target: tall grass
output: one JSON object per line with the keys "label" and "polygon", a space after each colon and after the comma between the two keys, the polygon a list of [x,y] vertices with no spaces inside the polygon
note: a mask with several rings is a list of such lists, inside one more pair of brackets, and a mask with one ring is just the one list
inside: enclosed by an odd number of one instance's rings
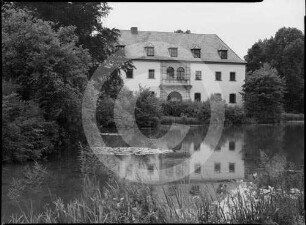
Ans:
{"label": "tall grass", "polygon": [[114,179],[108,182],[107,186],[103,188],[100,187],[98,182],[86,175],[83,179],[83,192],[80,197],[66,204],[60,199],[54,200],[54,208],[46,210],[40,213],[35,213],[31,211],[27,214],[23,212],[21,215],[16,215],[12,217],[10,222],[15,223],[172,223],[176,222],[181,223],[242,223],[287,224],[303,224],[305,216],[304,203],[304,192],[293,194],[282,191],[275,191],[271,188],[267,190],[262,190],[258,189],[254,186],[247,188],[241,188],[231,193],[223,199],[213,201],[207,197],[203,192],[196,196],[187,195],[178,188],[172,196],[169,196],[164,188],[161,196],[156,194],[153,187],[145,184],[137,183],[119,182]]}

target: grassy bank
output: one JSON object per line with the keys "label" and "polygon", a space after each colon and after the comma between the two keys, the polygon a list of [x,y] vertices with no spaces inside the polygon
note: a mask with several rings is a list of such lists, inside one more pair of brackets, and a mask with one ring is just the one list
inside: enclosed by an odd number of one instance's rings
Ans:
{"label": "grassy bank", "polygon": [[182,195],[179,189],[171,197],[167,195],[164,188],[164,201],[153,191],[153,188],[143,184],[119,183],[115,181],[111,182],[108,187],[102,189],[87,177],[84,177],[84,190],[82,196],[66,204],[60,199],[54,201],[54,207],[39,213],[30,212],[12,216],[11,222],[14,223],[172,223],[176,222],[181,223],[252,223],[275,224],[304,224],[304,193],[289,194],[281,191],[277,192],[269,190],[260,190],[253,186],[243,190],[234,192],[222,200],[213,201],[207,196],[202,193],[196,196],[192,196]]}

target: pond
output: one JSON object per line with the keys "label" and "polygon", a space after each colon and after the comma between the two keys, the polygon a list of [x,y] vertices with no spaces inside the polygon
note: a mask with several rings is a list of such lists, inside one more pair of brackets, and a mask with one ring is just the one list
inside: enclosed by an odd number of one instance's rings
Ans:
{"label": "pond", "polygon": [[[170,153],[155,155],[135,156],[127,155],[116,157],[120,161],[113,168],[120,177],[130,181],[135,181],[140,178],[147,183],[153,185],[156,192],[161,192],[162,186],[168,195],[172,195],[175,188],[180,187],[185,190],[187,194],[193,195],[201,190],[208,192],[213,197],[218,194],[218,189],[225,187],[230,190],[236,185],[235,181],[244,180],[252,180],[263,167],[276,173],[288,169],[288,164],[292,170],[301,170],[304,165],[304,123],[292,123],[269,125],[249,125],[223,128],[219,134],[212,131],[207,127],[195,126],[190,128],[186,135],[180,129],[175,129],[169,132],[164,146],[174,151]],[[82,185],[79,156],[77,151],[67,151],[60,154],[50,156],[47,161],[40,162],[47,170],[48,174],[47,178],[38,189],[25,190],[20,198],[19,205],[8,197],[9,188],[13,178],[21,178],[25,169],[24,165],[8,164],[2,165],[2,211],[1,216],[2,222],[7,221],[12,214],[20,212],[19,206],[21,205],[25,208],[32,208],[36,211],[42,211],[45,206],[52,205],[52,201],[59,197],[66,203],[75,198],[81,193]],[[102,137],[108,145],[113,147],[120,146],[128,146],[119,135],[107,135]],[[148,137],[158,137],[167,132],[170,127],[162,127],[158,130],[145,129],[141,132]],[[108,179],[104,174],[101,178],[102,183]]]}

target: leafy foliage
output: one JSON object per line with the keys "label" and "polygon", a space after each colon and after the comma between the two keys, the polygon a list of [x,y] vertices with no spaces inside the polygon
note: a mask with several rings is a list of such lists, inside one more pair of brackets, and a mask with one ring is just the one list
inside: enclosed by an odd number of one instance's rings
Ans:
{"label": "leafy foliage", "polygon": [[15,8],[11,6],[3,13],[2,33],[3,37],[2,48],[2,52],[3,78],[10,79],[15,83],[20,84],[17,93],[21,95],[23,100],[37,100],[41,109],[43,109],[44,117],[49,121],[56,121],[65,132],[66,137],[70,140],[82,138],[81,115],[81,107],[82,93],[85,87],[90,63],[90,56],[87,50],[77,46],[78,38],[75,33],[75,27],[60,27],[55,31],[53,22],[47,22],[32,16],[29,11]]}
{"label": "leafy foliage", "polygon": [[159,124],[162,111],[161,106],[159,100],[156,96],[156,95],[152,93],[149,89],[147,89],[140,87],[140,90],[138,94],[137,92],[136,99],[137,97],[135,112],[136,122],[138,126],[142,127],[147,126],[151,127],[155,127]]}
{"label": "leafy foliage", "polygon": [[228,124],[241,124],[246,123],[246,120],[244,110],[242,107],[238,106],[230,106],[226,105],[225,110],[225,123]]}
{"label": "leafy foliage", "polygon": [[103,26],[102,19],[108,15],[111,9],[106,2],[15,2],[16,5],[21,8],[27,8],[35,13],[35,16],[47,21],[53,21],[57,27],[66,26],[75,26],[76,28],[75,32],[79,39],[78,45],[82,45],[84,48],[89,49],[89,52],[92,57],[93,62],[90,75],[96,69],[99,63],[103,62],[110,53],[114,51],[114,45],[116,42],[120,31],[114,28],[110,29]]}
{"label": "leafy foliage", "polygon": [[243,91],[242,95],[243,97],[246,116],[255,118],[258,122],[262,123],[279,122],[281,118],[281,114],[283,110],[283,106],[282,101],[285,89],[285,87],[283,79],[279,77],[277,71],[273,68],[267,64],[263,64],[265,65],[260,69],[255,71],[247,78],[246,82],[243,86]]}
{"label": "leafy foliage", "polygon": [[284,95],[286,112],[304,112],[304,34],[299,30],[295,28],[289,28],[283,27],[276,32],[275,37],[271,37],[270,39],[260,40],[253,45],[248,51],[248,53],[245,57],[247,64],[247,72],[253,72],[261,68],[264,63],[268,63],[277,70],[279,75],[285,79],[287,91]]}
{"label": "leafy foliage", "polygon": [[176,33],[184,33],[189,34],[192,32],[190,30],[186,30],[185,33],[183,30],[179,29],[173,32]]}
{"label": "leafy foliage", "polygon": [[[117,125],[121,126],[125,126],[125,124],[132,124],[126,122],[132,118],[131,113],[135,112],[135,116],[136,124],[141,127],[145,127],[148,126],[153,127],[158,125],[160,120],[161,114],[161,106],[158,98],[148,89],[142,88],[140,86],[140,90],[135,94],[127,89],[123,89],[121,94],[115,99],[114,99],[107,95],[103,95],[98,99],[97,106],[97,111],[96,116],[98,125],[104,127],[112,127]],[[114,108],[117,101],[116,107],[119,107],[117,115],[114,112]],[[115,124],[115,117],[118,122],[120,124]],[[134,108],[132,107],[137,106]]]}
{"label": "leafy foliage", "polygon": [[172,116],[177,117],[185,115],[185,116],[190,117],[196,117],[200,109],[202,103],[198,102],[186,101],[178,102],[180,101],[163,101],[162,104],[163,114],[166,116]]}
{"label": "leafy foliage", "polygon": [[22,101],[15,92],[14,93],[3,97],[2,110],[2,160],[5,161],[9,160],[18,161],[25,161],[29,159],[40,159],[47,153],[49,153],[55,149],[55,144],[58,138],[58,125],[54,122],[48,122],[44,119],[42,111],[34,101]]}

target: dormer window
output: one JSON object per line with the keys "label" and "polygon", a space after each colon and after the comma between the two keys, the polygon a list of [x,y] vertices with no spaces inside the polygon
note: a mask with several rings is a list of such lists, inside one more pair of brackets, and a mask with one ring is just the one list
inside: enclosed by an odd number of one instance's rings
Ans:
{"label": "dormer window", "polygon": [[117,45],[116,47],[116,51],[120,50],[125,48],[125,45]]}
{"label": "dormer window", "polygon": [[169,52],[171,57],[177,57],[178,55],[178,49],[176,48],[169,48]]}
{"label": "dormer window", "polygon": [[193,48],[195,49],[191,49],[192,53],[195,59],[196,58],[201,58],[201,49],[197,48]]}
{"label": "dormer window", "polygon": [[219,55],[221,59],[227,59],[228,57],[227,50],[219,50],[218,53],[219,51]]}
{"label": "dormer window", "polygon": [[220,45],[218,49],[218,53],[221,59],[227,59],[228,57],[228,52],[227,54],[228,50],[225,46],[221,45]]}
{"label": "dormer window", "polygon": [[154,56],[154,47],[145,47],[147,56]]}

